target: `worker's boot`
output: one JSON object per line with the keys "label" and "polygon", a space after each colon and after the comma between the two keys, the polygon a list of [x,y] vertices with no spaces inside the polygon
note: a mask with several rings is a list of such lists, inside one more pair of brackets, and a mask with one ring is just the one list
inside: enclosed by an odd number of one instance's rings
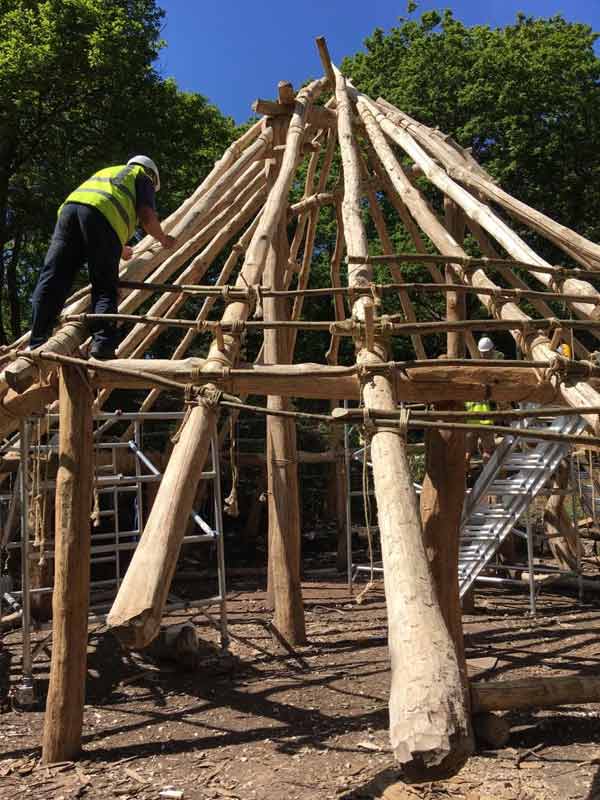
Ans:
{"label": "worker's boot", "polygon": [[98,360],[110,360],[116,358],[116,354],[114,346],[109,345],[109,344],[93,342],[90,349],[89,357]]}

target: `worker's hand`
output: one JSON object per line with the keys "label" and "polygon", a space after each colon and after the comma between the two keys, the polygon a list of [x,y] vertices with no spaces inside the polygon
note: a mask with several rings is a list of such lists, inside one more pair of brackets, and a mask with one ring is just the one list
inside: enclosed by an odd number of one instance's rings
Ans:
{"label": "worker's hand", "polygon": [[124,245],[122,249],[121,259],[125,261],[129,261],[132,258],[133,254],[133,249],[132,247],[128,245]]}
{"label": "worker's hand", "polygon": [[176,244],[176,239],[169,235],[165,235],[161,241],[162,246],[166,249],[170,250],[174,248]]}

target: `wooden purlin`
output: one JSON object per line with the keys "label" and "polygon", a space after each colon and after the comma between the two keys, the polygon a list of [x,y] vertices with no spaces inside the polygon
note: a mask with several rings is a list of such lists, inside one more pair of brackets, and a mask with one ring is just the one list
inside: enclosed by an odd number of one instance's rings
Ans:
{"label": "wooden purlin", "polygon": [[[471,220],[467,220],[468,227],[478,243],[482,253],[486,256],[492,258],[500,258],[499,254],[481,227]],[[513,288],[525,290],[530,289],[529,285],[512,270],[508,267],[502,266],[498,266],[498,271],[505,281],[510,284]],[[554,316],[552,309],[542,300],[538,298],[528,298],[531,305],[544,317],[550,317]],[[577,357],[589,360],[590,356],[590,351],[575,337],[573,337],[574,353]]]}
{"label": "wooden purlin", "polygon": [[[398,169],[398,162],[383,132],[371,111],[372,103],[356,92],[357,106],[375,147],[385,164],[393,184],[419,225],[443,255],[465,258],[467,254],[453,239],[433,213],[419,191],[412,186],[402,171]],[[564,399],[573,407],[595,405],[600,399],[600,395],[582,380],[572,385],[561,384],[559,389]],[[525,353],[536,359],[548,359],[552,357],[550,342],[545,336],[532,334],[528,336],[513,332],[513,335]],[[500,308],[487,296],[479,295],[480,302],[487,308],[491,316],[506,319],[520,319],[525,322],[531,319],[514,302],[501,303]],[[480,268],[472,272],[458,269],[462,281],[487,288],[498,288]],[[595,431],[598,427],[598,416],[589,416],[585,418]]]}
{"label": "wooden purlin", "polygon": [[[403,440],[394,430],[379,430],[371,437],[371,457],[382,553],[388,622],[388,639],[392,669],[390,700],[390,739],[396,759],[401,763],[411,763],[416,759],[431,766],[447,761],[459,762],[473,749],[464,691],[453,644],[438,606],[424,548],[418,506]],[[352,110],[344,77],[336,70],[336,94],[338,114],[338,135],[341,150],[345,188],[342,209],[347,250],[360,258],[368,255],[367,239],[361,216],[359,154],[352,127]],[[384,374],[370,377],[363,383],[363,401],[368,414],[369,407],[396,409],[396,398],[393,387]],[[381,341],[369,352],[367,342],[357,343],[357,364],[368,365],[381,364],[385,358],[385,346]],[[370,284],[373,272],[366,263],[349,263],[348,282],[350,286]],[[374,307],[369,299],[361,296],[353,306],[353,316],[368,320],[368,311]]]}
{"label": "wooden purlin", "polygon": [[472,156],[455,142],[449,144],[446,140],[450,138],[418,122],[382,98],[378,98],[377,103],[388,116],[403,127],[444,165],[449,175],[475,191],[485,195],[487,199],[503,207],[510,214],[544,236],[581,264],[600,269],[600,246],[513,197],[497,185],[493,178],[475,161]]}

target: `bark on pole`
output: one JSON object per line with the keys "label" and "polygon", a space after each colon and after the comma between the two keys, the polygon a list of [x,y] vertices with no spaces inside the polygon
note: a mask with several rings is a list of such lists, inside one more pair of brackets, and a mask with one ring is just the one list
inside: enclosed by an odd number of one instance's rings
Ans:
{"label": "bark on pole", "polygon": [[72,760],[80,752],[85,692],[90,566],[90,515],[92,503],[93,453],[92,396],[86,379],[78,369],[66,366],[60,370],[59,389],[60,404],[59,461],[56,489],[55,574],[53,598],[53,641],[51,667],[44,725],[42,758],[45,763]]}
{"label": "bark on pole", "polygon": [[[466,706],[466,699],[454,646],[438,604],[423,542],[418,506],[403,439],[396,431],[383,429],[375,433],[371,441],[371,454],[383,559],[392,677],[390,700],[390,737],[396,759],[411,769],[424,772],[428,767],[459,765],[474,749]],[[359,155],[352,129],[351,109],[344,77],[336,70],[336,91],[338,114],[338,130],[344,173],[345,192],[342,208],[347,249],[351,255],[367,256],[367,241],[361,215]],[[363,393],[365,407],[392,409],[396,407],[393,385],[385,375],[376,375],[364,384]],[[368,264],[350,264],[348,280],[350,286],[367,284],[373,279]],[[386,356],[380,342],[372,353],[361,347],[356,358],[360,363],[379,364]],[[360,298],[353,309],[354,316],[360,316],[365,300]]]}
{"label": "bark on pole", "polygon": [[424,538],[440,607],[450,634],[454,642],[459,666],[463,682],[466,688],[467,679],[458,578],[458,556],[460,536],[460,523],[465,492],[466,467],[465,462],[465,437],[463,431],[429,430],[426,435],[426,474],[420,499],[420,506]]}
{"label": "bark on pole", "polygon": [[[296,427],[294,420],[270,416],[266,420],[267,442],[269,577],[270,581],[269,593],[274,609],[273,630],[275,640],[295,646],[306,642],[305,622],[300,577],[301,541],[297,454]],[[289,255],[289,245],[286,229],[286,219],[282,216],[267,256],[263,282],[273,288],[282,288]],[[266,364],[284,364],[289,361],[289,339],[286,329],[264,331],[264,358]],[[263,305],[265,320],[290,318],[288,304],[280,298],[265,298]],[[267,401],[268,408],[278,410],[289,410],[289,399],[270,394]],[[285,140],[285,121],[274,119],[274,145]]]}
{"label": "bark on pole", "polygon": [[[467,674],[464,648],[458,578],[458,557],[460,538],[460,523],[466,487],[465,437],[462,431],[429,430],[425,435],[426,453],[426,474],[420,499],[421,516],[425,540],[441,609],[449,631],[454,641],[463,683],[467,687]],[[464,230],[464,218],[453,202],[445,202],[447,228],[457,241],[462,241]],[[447,293],[446,318],[450,321],[465,319],[464,293]],[[447,358],[463,358],[465,353],[464,336],[459,333],[447,333]],[[460,403],[437,404],[439,410],[461,410]],[[451,280],[453,276],[452,270],[447,270],[447,277]]]}
{"label": "bark on pole", "polygon": [[573,521],[565,506],[566,496],[569,486],[569,466],[567,461],[563,459],[551,481],[551,489],[559,490],[557,494],[551,494],[544,508],[543,515],[544,530],[551,552],[562,569],[576,571],[578,567],[577,546],[577,532],[574,526]]}

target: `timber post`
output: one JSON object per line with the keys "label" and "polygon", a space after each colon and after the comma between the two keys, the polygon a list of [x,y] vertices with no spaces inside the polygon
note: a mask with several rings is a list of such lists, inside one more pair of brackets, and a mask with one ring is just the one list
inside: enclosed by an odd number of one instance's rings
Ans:
{"label": "timber post", "polygon": [[[306,642],[305,620],[300,577],[301,537],[296,426],[294,420],[268,415],[266,424],[268,507],[268,595],[273,607],[272,633],[276,644],[300,645]],[[267,255],[263,280],[273,288],[282,288],[284,276],[290,253],[285,217],[282,213]],[[283,364],[289,361],[288,331],[280,329],[264,332],[264,357],[267,364]],[[289,318],[287,303],[283,298],[264,298],[264,320],[281,320]],[[288,399],[275,395],[268,395],[267,406],[275,410],[288,410],[290,406]],[[276,118],[273,122],[274,145],[285,141],[285,123]],[[271,164],[275,175],[279,165],[277,161]]]}
{"label": "timber post", "polygon": [[59,431],[59,464],[56,485],[55,575],[53,599],[53,643],[49,686],[44,723],[42,758],[44,763],[71,760],[80,753],[85,695],[90,568],[90,539],[93,469],[93,449],[92,394],[85,375],[78,368],[64,367],[60,370],[59,387],[60,412]]}

